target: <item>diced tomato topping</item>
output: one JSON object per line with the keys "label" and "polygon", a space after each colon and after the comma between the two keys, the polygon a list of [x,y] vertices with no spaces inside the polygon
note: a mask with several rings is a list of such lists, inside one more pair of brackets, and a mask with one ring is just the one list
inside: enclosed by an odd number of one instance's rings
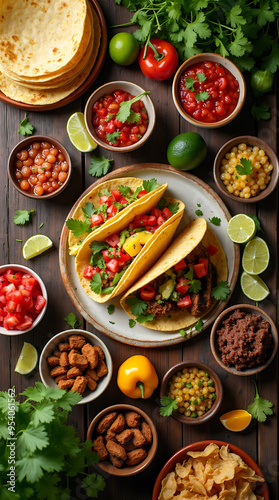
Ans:
{"label": "diced tomato topping", "polygon": [[207,272],[204,263],[198,263],[193,265],[194,270],[198,278],[201,278],[207,274]]}
{"label": "diced tomato topping", "polygon": [[178,300],[177,302],[177,306],[181,308],[187,308],[191,306],[192,304],[191,298],[189,294],[186,295]]}
{"label": "diced tomato topping", "polygon": [[8,271],[5,276],[8,281],[8,282],[12,283],[16,286],[20,285],[22,277],[22,273],[20,272],[13,273],[12,271]]}
{"label": "diced tomato topping", "polygon": [[90,227],[98,226],[98,225],[103,223],[104,221],[104,216],[101,214],[93,214],[90,219],[91,225],[90,223]]}
{"label": "diced tomato topping", "polygon": [[122,196],[122,195],[119,190],[113,190],[112,189],[111,194],[115,201],[119,201]]}
{"label": "diced tomato topping", "polygon": [[108,218],[111,218],[115,216],[117,212],[117,209],[113,204],[107,208],[107,214]]}
{"label": "diced tomato topping", "polygon": [[199,261],[198,262],[203,264],[205,268],[206,272],[207,275],[208,269],[208,259],[206,258],[199,258]]}
{"label": "diced tomato topping", "polygon": [[113,201],[114,201],[112,196],[111,196],[104,195],[100,197],[99,203],[100,205],[105,204],[107,204],[108,207],[112,205]]}
{"label": "diced tomato topping", "polygon": [[157,208],[153,208],[151,212],[151,216],[152,215],[156,217],[156,220],[162,213],[162,211],[161,210]]}
{"label": "diced tomato topping", "polygon": [[83,277],[89,279],[93,276],[94,272],[94,268],[93,266],[88,264],[85,268],[83,273]]}
{"label": "diced tomato topping", "polygon": [[173,214],[172,214],[171,210],[169,210],[166,206],[162,211],[162,215],[166,220],[170,218],[170,216],[171,218]]}
{"label": "diced tomato topping", "polygon": [[160,225],[164,224],[165,220],[166,221],[164,217],[163,216],[159,216],[157,220],[157,223],[160,227]]}
{"label": "diced tomato topping", "polygon": [[116,253],[116,252],[115,248],[110,249],[112,250],[105,249],[107,250],[102,250],[101,252],[106,263],[110,261],[112,257],[113,259],[114,257]]}
{"label": "diced tomato topping", "polygon": [[149,193],[144,189],[142,190],[138,193],[137,198],[140,198],[146,195],[147,194]]}
{"label": "diced tomato topping", "polygon": [[15,315],[11,314],[8,314],[4,319],[3,325],[7,330],[11,330],[15,329],[20,322],[19,318]]}
{"label": "diced tomato topping", "polygon": [[107,267],[111,272],[116,273],[119,269],[119,264],[118,260],[113,258],[114,259],[112,259],[108,262],[107,263]]}
{"label": "diced tomato topping", "polygon": [[38,295],[36,299],[36,301],[34,307],[36,313],[39,313],[46,303],[46,300],[42,295]]}
{"label": "diced tomato topping", "polygon": [[120,239],[119,235],[116,233],[115,233],[111,235],[105,240],[107,242],[110,247],[115,248],[118,246]]}
{"label": "diced tomato topping", "polygon": [[15,302],[11,300],[10,299],[7,303],[7,304],[6,308],[7,312],[12,313],[14,313],[16,309],[16,304],[17,306],[16,302]]}
{"label": "diced tomato topping", "polygon": [[154,225],[156,226],[150,226],[149,228],[149,232],[150,230],[153,235],[159,227],[158,225]]}
{"label": "diced tomato topping", "polygon": [[219,249],[214,246],[215,245],[210,244],[207,248],[207,250],[210,256],[212,256],[216,253],[217,253]]}
{"label": "diced tomato topping", "polygon": [[121,197],[119,201],[120,204],[124,205],[128,203],[127,199],[126,199],[123,197]]}
{"label": "diced tomato topping", "polygon": [[20,291],[18,290],[14,290],[16,291],[11,292],[8,294],[6,294],[6,298],[7,300],[11,300],[17,303],[21,303],[22,299],[22,295]]}
{"label": "diced tomato topping", "polygon": [[178,279],[178,282],[175,288],[176,288],[176,291],[183,295],[189,290],[190,286],[188,283],[188,280],[182,277]]}
{"label": "diced tomato topping", "polygon": [[187,266],[184,259],[183,259],[177,263],[174,267],[175,271],[177,271],[185,269]]}
{"label": "diced tomato topping", "polygon": [[22,280],[22,284],[26,290],[28,290],[32,291],[33,288],[36,282],[36,279],[31,277],[27,277],[25,279],[23,276]]}
{"label": "diced tomato topping", "polygon": [[144,300],[151,300],[155,297],[155,293],[156,293],[154,288],[150,285],[145,285],[147,286],[142,287],[140,293],[141,298]]}
{"label": "diced tomato topping", "polygon": [[23,319],[20,324],[19,323],[16,327],[16,329],[21,330],[25,330],[29,329],[32,325],[34,320],[33,319],[32,315],[26,313],[23,318]]}
{"label": "diced tomato topping", "polygon": [[3,293],[1,296],[0,294],[0,306],[2,307],[6,305],[7,301],[6,297]]}
{"label": "diced tomato topping", "polygon": [[148,217],[147,225],[155,225],[157,222],[157,218],[155,216],[151,215],[149,216]]}
{"label": "diced tomato topping", "polygon": [[10,293],[15,291],[16,289],[15,285],[12,283],[9,284],[2,288],[2,293],[6,294],[6,295]]}

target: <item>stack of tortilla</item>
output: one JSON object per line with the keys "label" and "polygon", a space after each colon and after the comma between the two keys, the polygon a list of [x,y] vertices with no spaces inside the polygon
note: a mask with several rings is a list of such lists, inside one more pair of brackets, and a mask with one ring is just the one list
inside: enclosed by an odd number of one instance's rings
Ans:
{"label": "stack of tortilla", "polygon": [[0,90],[7,96],[17,101],[30,104],[43,105],[54,103],[63,99],[80,87],[89,75],[95,63],[100,43],[101,31],[98,17],[90,1],[84,0],[1,0],[0,5]]}

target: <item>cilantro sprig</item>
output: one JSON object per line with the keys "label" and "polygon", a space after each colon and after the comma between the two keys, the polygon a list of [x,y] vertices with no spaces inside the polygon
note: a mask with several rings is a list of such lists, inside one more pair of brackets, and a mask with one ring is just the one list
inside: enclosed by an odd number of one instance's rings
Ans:
{"label": "cilantro sprig", "polygon": [[241,158],[240,160],[240,164],[238,164],[235,166],[236,170],[239,175],[251,175],[253,168],[252,161],[248,159],[245,158]]}
{"label": "cilantro sprig", "polygon": [[135,317],[136,315],[136,321],[139,323],[143,323],[154,320],[154,315],[146,313],[147,305],[147,303],[135,296],[131,296],[126,299],[126,304],[131,306],[131,312]]}
{"label": "cilantro sprig", "polygon": [[172,399],[171,396],[163,396],[160,400],[161,407],[160,407],[159,411],[160,415],[166,417],[172,415],[173,412],[178,408],[178,404],[177,401]]}
{"label": "cilantro sprig", "polygon": [[184,278],[186,278],[187,282],[190,286],[189,291],[191,293],[198,293],[201,289],[201,284],[200,280],[198,280],[194,279],[194,270],[193,266],[189,266],[189,270],[188,272],[184,274]]}
{"label": "cilantro sprig", "polygon": [[30,220],[30,215],[35,212],[35,209],[30,209],[32,210],[19,210],[15,212],[15,215],[13,220],[16,225],[23,225]]}
{"label": "cilantro sprig", "polygon": [[76,316],[73,312],[71,312],[63,319],[74,329],[78,328],[81,324],[81,322]]}
{"label": "cilantro sprig", "polygon": [[135,113],[131,108],[132,104],[136,102],[141,99],[141,97],[150,93],[149,91],[146,91],[131,99],[127,101],[124,101],[120,103],[120,108],[116,116],[116,119],[123,123],[127,122],[128,124],[131,123],[138,123],[140,119],[140,113]]}
{"label": "cilantro sprig", "polygon": [[109,170],[111,165],[109,164],[114,160],[105,158],[102,154],[99,158],[93,155],[91,157],[91,163],[89,166],[88,171],[89,175],[93,176],[94,177],[99,177],[103,176],[107,174]]}
{"label": "cilantro sprig", "polygon": [[216,300],[221,301],[225,301],[230,293],[230,289],[227,281],[221,281],[212,289],[211,296]]}
{"label": "cilantro sprig", "polygon": [[198,82],[202,83],[202,82],[206,81],[207,78],[203,72],[198,72],[196,76],[196,80],[190,77],[186,77],[185,82],[185,87],[192,92],[195,92],[195,96],[194,94],[195,99],[203,102],[208,99],[210,96],[209,92],[203,91],[197,92],[194,86],[194,84]]}
{"label": "cilantro sprig", "polygon": [[25,112],[25,117],[20,123],[20,125],[18,131],[19,134],[25,136],[30,136],[33,134],[34,128],[30,123],[26,113]]}
{"label": "cilantro sprig", "polygon": [[272,406],[273,408],[273,403],[266,399],[261,398],[259,394],[256,382],[253,380],[255,387],[255,397],[253,402],[248,406],[247,410],[252,416],[255,419],[262,423],[266,421],[268,415],[269,416],[273,414]]}

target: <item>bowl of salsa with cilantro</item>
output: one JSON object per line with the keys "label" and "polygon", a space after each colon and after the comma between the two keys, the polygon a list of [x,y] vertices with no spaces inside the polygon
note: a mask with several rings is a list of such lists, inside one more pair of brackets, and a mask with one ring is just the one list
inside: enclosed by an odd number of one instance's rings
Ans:
{"label": "bowl of salsa with cilantro", "polygon": [[85,122],[88,133],[99,146],[111,151],[124,152],[128,152],[138,148],[144,144],[148,139],[153,131],[155,123],[155,110],[152,102],[149,96],[149,91],[146,91],[134,83],[123,81],[114,81],[106,84],[98,88],[89,98],[86,105],[84,113]]}
{"label": "bowl of salsa with cilantro", "polygon": [[172,91],[174,103],[178,111],[183,118],[193,125],[203,128],[217,128],[226,125],[236,117],[242,108],[245,100],[246,90],[244,78],[236,65],[229,60],[217,54],[207,53],[203,53],[192,57],[183,63],[177,71],[174,78]]}

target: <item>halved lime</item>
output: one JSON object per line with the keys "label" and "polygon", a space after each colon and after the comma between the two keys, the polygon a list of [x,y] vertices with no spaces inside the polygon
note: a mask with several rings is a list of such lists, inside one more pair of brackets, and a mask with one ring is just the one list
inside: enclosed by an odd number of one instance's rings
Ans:
{"label": "halved lime", "polygon": [[38,234],[29,238],[24,244],[22,250],[23,257],[27,260],[28,260],[39,255],[53,246],[53,243],[50,238],[44,235]]}
{"label": "halved lime", "polygon": [[254,220],[250,217],[244,214],[237,214],[230,219],[227,228],[227,233],[229,237],[233,242],[241,244],[242,243],[246,243],[254,237],[256,233],[256,226]]}
{"label": "halved lime", "polygon": [[259,237],[255,237],[247,243],[244,249],[242,259],[242,266],[245,272],[253,275],[257,275],[263,272],[268,266],[270,258],[270,255],[268,247],[266,243],[263,239]]}
{"label": "halved lime", "polygon": [[84,119],[84,116],[82,112],[77,112],[72,114],[68,120],[67,125],[67,132],[71,142],[75,147],[77,149],[81,152],[89,152],[97,148],[97,144],[95,142],[90,136],[87,131]]}
{"label": "halved lime", "polygon": [[266,284],[259,276],[251,275],[244,271],[241,276],[240,281],[241,288],[243,292],[249,299],[257,302],[265,299],[269,295],[270,291]]}
{"label": "halved lime", "polygon": [[36,349],[32,344],[24,342],[22,349],[20,354],[15,368],[15,372],[24,375],[31,373],[33,371],[37,364],[38,358],[38,353]]}

